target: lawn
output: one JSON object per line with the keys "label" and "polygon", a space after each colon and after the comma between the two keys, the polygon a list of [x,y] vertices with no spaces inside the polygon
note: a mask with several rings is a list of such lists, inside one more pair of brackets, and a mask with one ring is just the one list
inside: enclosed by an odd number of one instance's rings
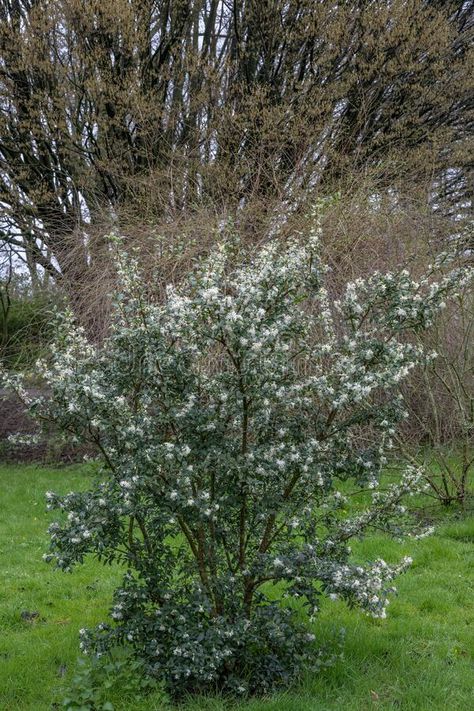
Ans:
{"label": "lawn", "polygon": [[[361,612],[347,610],[341,603],[328,601],[313,631],[323,638],[331,637],[339,627],[346,628],[345,655],[335,665],[303,680],[298,687],[283,695],[236,704],[220,699],[196,699],[185,705],[185,711],[314,711],[339,710],[358,711],[391,709],[421,711],[474,710],[474,516],[456,520],[452,517],[442,519],[435,535],[423,540],[398,543],[375,536],[353,547],[369,560],[381,556],[394,561],[405,554],[414,558],[412,569],[397,581],[399,595],[392,601],[387,620],[377,621],[366,617]],[[56,469],[8,466],[1,468],[0,560],[3,581],[0,591],[0,710],[5,711],[40,711],[59,708],[75,668],[78,655],[78,629],[104,619],[118,571],[90,561],[70,574],[56,572],[41,560],[47,545],[46,529],[51,516],[44,509],[44,494],[48,489],[62,492],[87,487],[88,471],[82,467]],[[116,687],[110,698],[117,710],[144,711],[171,711],[159,692],[140,699],[131,698]]]}

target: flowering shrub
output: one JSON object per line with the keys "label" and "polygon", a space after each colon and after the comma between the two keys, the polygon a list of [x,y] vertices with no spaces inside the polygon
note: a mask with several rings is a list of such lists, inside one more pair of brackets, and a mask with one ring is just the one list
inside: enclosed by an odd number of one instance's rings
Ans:
{"label": "flowering shrub", "polygon": [[[132,648],[152,676],[162,680],[172,694],[217,688],[238,693],[265,691],[294,677],[303,665],[320,660],[318,641],[304,622],[318,612],[323,597],[338,597],[376,617],[384,617],[394,577],[408,566],[409,558],[394,566],[379,560],[361,565],[351,562],[350,539],[374,528],[400,535],[408,521],[400,499],[417,488],[420,473],[410,468],[396,484],[382,488],[379,477],[404,407],[391,391],[422,357],[420,348],[401,339],[402,332],[428,327],[447,294],[464,277],[455,271],[437,283],[411,281],[409,274],[379,274],[349,284],[340,301],[332,302],[324,285],[324,269],[318,257],[315,237],[305,244],[269,245],[234,268],[224,245],[179,288],[170,287],[162,304],[146,303],[134,261],[119,250],[120,291],[111,334],[100,349],[91,345],[69,315],[65,319],[49,365],[42,364],[52,397],[30,403],[37,416],[51,419],[66,433],[99,449],[101,464],[99,482],[89,491],[60,496],[48,493],[48,506],[66,514],[50,526],[51,550],[45,557],[66,572],[92,553],[105,563],[117,562],[126,567],[122,584],[116,591],[109,621],[81,632],[81,648],[98,655],[122,643]],[[347,512],[347,497],[370,490],[370,505]]]}

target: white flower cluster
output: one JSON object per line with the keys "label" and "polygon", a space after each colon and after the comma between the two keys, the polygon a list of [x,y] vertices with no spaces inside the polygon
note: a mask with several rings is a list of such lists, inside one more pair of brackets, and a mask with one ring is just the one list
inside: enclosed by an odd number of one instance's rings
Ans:
{"label": "white flower cluster", "polygon": [[39,443],[40,439],[40,435],[37,433],[33,433],[29,434],[25,433],[16,433],[8,435],[7,439],[10,444],[18,446],[19,445],[33,445]]}
{"label": "white flower cluster", "polygon": [[351,599],[367,611],[373,617],[382,619],[386,618],[386,609],[390,602],[387,595],[396,591],[395,587],[388,585],[392,580],[407,569],[413,561],[410,557],[405,557],[397,566],[389,566],[382,558],[367,567],[342,565],[335,570],[327,587],[333,600],[341,596]]}

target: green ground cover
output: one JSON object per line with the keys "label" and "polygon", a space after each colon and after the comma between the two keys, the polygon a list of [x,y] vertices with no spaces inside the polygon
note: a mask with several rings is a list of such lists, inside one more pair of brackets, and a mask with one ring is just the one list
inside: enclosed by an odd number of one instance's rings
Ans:
{"label": "green ground cover", "polygon": [[[435,534],[427,539],[400,544],[382,537],[373,536],[355,546],[357,553],[370,559],[382,556],[391,561],[410,554],[414,560],[411,570],[397,581],[399,595],[393,600],[386,620],[373,620],[338,603],[328,601],[313,629],[322,639],[331,638],[340,626],[346,629],[345,656],[332,667],[304,679],[298,687],[282,695],[235,704],[225,699],[195,699],[184,706],[185,711],[311,711],[341,710],[354,711],[396,709],[405,711],[474,710],[474,517],[467,515],[458,520],[451,515],[442,519]],[[0,590],[0,705],[1,711],[44,711],[62,707],[61,701],[77,666],[79,629],[105,619],[113,587],[120,573],[115,568],[104,568],[91,560],[70,574],[56,572],[41,560],[48,541],[46,530],[51,515],[45,511],[44,494],[47,490],[62,492],[88,487],[89,476],[84,466],[61,469],[10,466],[0,468],[0,560],[2,579]],[[157,691],[138,699],[114,682],[109,697],[116,710],[145,711],[168,711],[172,708]]]}

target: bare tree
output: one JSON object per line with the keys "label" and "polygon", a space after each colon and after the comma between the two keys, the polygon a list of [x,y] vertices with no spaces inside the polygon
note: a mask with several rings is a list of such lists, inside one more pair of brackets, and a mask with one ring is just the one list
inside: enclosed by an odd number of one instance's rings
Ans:
{"label": "bare tree", "polygon": [[409,0],[365,0],[337,3],[325,0],[0,0],[0,186],[1,238],[62,283],[73,297],[95,258],[91,233],[133,218],[152,225],[203,209],[234,213],[244,206],[257,205],[265,211],[274,202],[292,203],[293,209],[315,189],[331,192],[355,172],[371,171],[386,190],[407,180],[428,181],[436,191],[436,201],[446,197],[458,204],[472,198],[473,58],[473,2]]}

